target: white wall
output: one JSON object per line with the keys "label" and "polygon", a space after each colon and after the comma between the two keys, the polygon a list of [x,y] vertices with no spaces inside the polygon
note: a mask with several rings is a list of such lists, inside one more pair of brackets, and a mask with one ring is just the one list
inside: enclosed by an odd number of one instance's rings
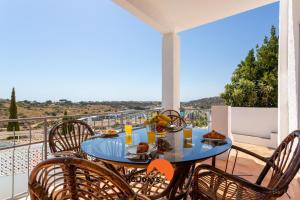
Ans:
{"label": "white wall", "polygon": [[231,125],[232,133],[235,134],[240,134],[244,135],[260,137],[265,138],[271,138],[271,132],[277,132],[278,129],[277,120],[278,113],[277,108],[259,108],[237,107],[232,107],[231,110]]}
{"label": "white wall", "polygon": [[[212,106],[211,109],[211,114],[212,130],[214,130],[224,135],[225,135],[233,140],[231,128],[231,107],[229,106]],[[227,159],[228,153],[229,152],[227,152],[218,156],[218,159],[223,159],[223,160]]]}
{"label": "white wall", "polygon": [[231,107],[229,106],[212,106],[211,109],[212,130],[214,130],[218,132],[231,138],[231,116],[230,118],[231,112]]}

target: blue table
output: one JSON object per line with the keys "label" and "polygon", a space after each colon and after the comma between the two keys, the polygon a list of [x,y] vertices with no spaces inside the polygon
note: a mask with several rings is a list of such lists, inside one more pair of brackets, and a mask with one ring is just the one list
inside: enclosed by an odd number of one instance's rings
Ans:
{"label": "blue table", "polygon": [[[170,199],[181,198],[174,195],[178,192],[176,187],[179,187],[185,184],[187,178],[189,179],[188,183],[190,183],[191,175],[194,169],[195,163],[211,158],[223,153],[231,148],[232,142],[228,137],[225,143],[221,145],[206,144],[202,142],[203,134],[207,133],[206,129],[193,128],[192,138],[186,140],[183,135],[183,131],[175,133],[168,133],[164,140],[168,141],[172,148],[171,150],[157,154],[157,158],[165,159],[172,163],[175,167],[173,178],[168,187],[162,194],[150,198],[154,199],[166,196]],[[127,158],[127,153],[126,149],[130,145],[135,145],[141,142],[148,142],[148,135],[146,129],[138,129],[133,131],[131,138],[132,143],[128,144],[128,136],[121,132],[118,137],[110,138],[96,138],[88,140],[82,143],[81,146],[82,151],[88,155],[108,163],[121,166],[127,166],[137,168],[146,168],[150,161],[150,159],[142,160],[132,160]]]}

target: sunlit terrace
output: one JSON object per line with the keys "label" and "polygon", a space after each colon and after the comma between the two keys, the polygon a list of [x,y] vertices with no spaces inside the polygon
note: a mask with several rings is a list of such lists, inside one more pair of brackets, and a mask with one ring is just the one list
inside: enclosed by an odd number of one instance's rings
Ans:
{"label": "sunlit terrace", "polygon": [[[296,0],[280,0],[279,54],[278,79],[278,108],[260,108],[221,106],[213,106],[209,109],[193,109],[180,107],[180,32],[188,30],[234,15],[276,2],[278,0],[262,0],[258,1],[248,0],[229,0],[223,3],[217,0],[189,1],[173,0],[158,1],[150,0],[112,0],[116,5],[133,15],[160,33],[162,37],[162,92],[161,107],[145,110],[128,110],[117,112],[89,113],[84,115],[47,116],[43,117],[11,119],[0,119],[1,130],[0,139],[0,199],[179,199],[295,199],[299,198],[300,190],[299,172],[300,164],[300,125],[299,68],[300,14],[300,2]],[[200,118],[208,121],[204,125],[195,124]],[[16,124],[20,125],[21,130],[16,130]],[[12,126],[13,130],[6,130],[7,126]]]}

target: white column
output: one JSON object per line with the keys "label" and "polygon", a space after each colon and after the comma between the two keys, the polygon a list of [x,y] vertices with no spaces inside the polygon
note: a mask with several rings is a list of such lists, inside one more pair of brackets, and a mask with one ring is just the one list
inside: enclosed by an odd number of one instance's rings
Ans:
{"label": "white column", "polygon": [[278,84],[279,88],[278,115],[279,143],[291,132],[296,129],[300,129],[300,112],[299,81],[299,48],[300,44],[299,40],[300,18],[300,2],[297,0],[280,0],[280,15],[279,48],[279,65]]}
{"label": "white column", "polygon": [[290,0],[288,6],[288,82],[288,95],[289,101],[288,99],[289,107],[289,133],[299,128],[299,59],[299,30],[300,18],[299,11],[300,7],[299,0]]}
{"label": "white column", "polygon": [[279,114],[278,120],[279,130],[279,143],[291,132],[296,129],[300,129],[300,95],[299,91],[300,87],[299,74],[300,60],[299,62],[300,52],[299,50],[300,46],[300,33],[299,35],[300,27],[300,0],[280,0],[280,30],[279,34],[280,38],[279,45],[279,75],[278,73],[279,81]]}
{"label": "white column", "polygon": [[162,106],[164,110],[170,109],[179,111],[180,107],[180,41],[179,36],[175,33],[168,33],[163,35],[162,52]]}
{"label": "white column", "polygon": [[288,113],[289,115],[288,108],[288,2],[284,0],[280,2],[280,8],[279,31],[279,58],[278,65],[279,63],[278,70],[278,145],[286,137],[289,131],[288,124],[289,120]]}

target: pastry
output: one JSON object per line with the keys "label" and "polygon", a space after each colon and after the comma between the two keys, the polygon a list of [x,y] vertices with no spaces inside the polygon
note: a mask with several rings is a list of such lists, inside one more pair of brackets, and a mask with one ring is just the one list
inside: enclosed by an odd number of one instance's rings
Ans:
{"label": "pastry", "polygon": [[102,131],[103,133],[109,135],[113,135],[117,134],[117,131],[114,129],[110,129]]}
{"label": "pastry", "polygon": [[203,134],[203,138],[210,139],[225,139],[227,138],[223,135],[213,130],[212,131],[204,135]]}
{"label": "pastry", "polygon": [[137,147],[137,153],[143,153],[148,152],[149,148],[149,145],[147,143],[141,142],[140,142]]}

